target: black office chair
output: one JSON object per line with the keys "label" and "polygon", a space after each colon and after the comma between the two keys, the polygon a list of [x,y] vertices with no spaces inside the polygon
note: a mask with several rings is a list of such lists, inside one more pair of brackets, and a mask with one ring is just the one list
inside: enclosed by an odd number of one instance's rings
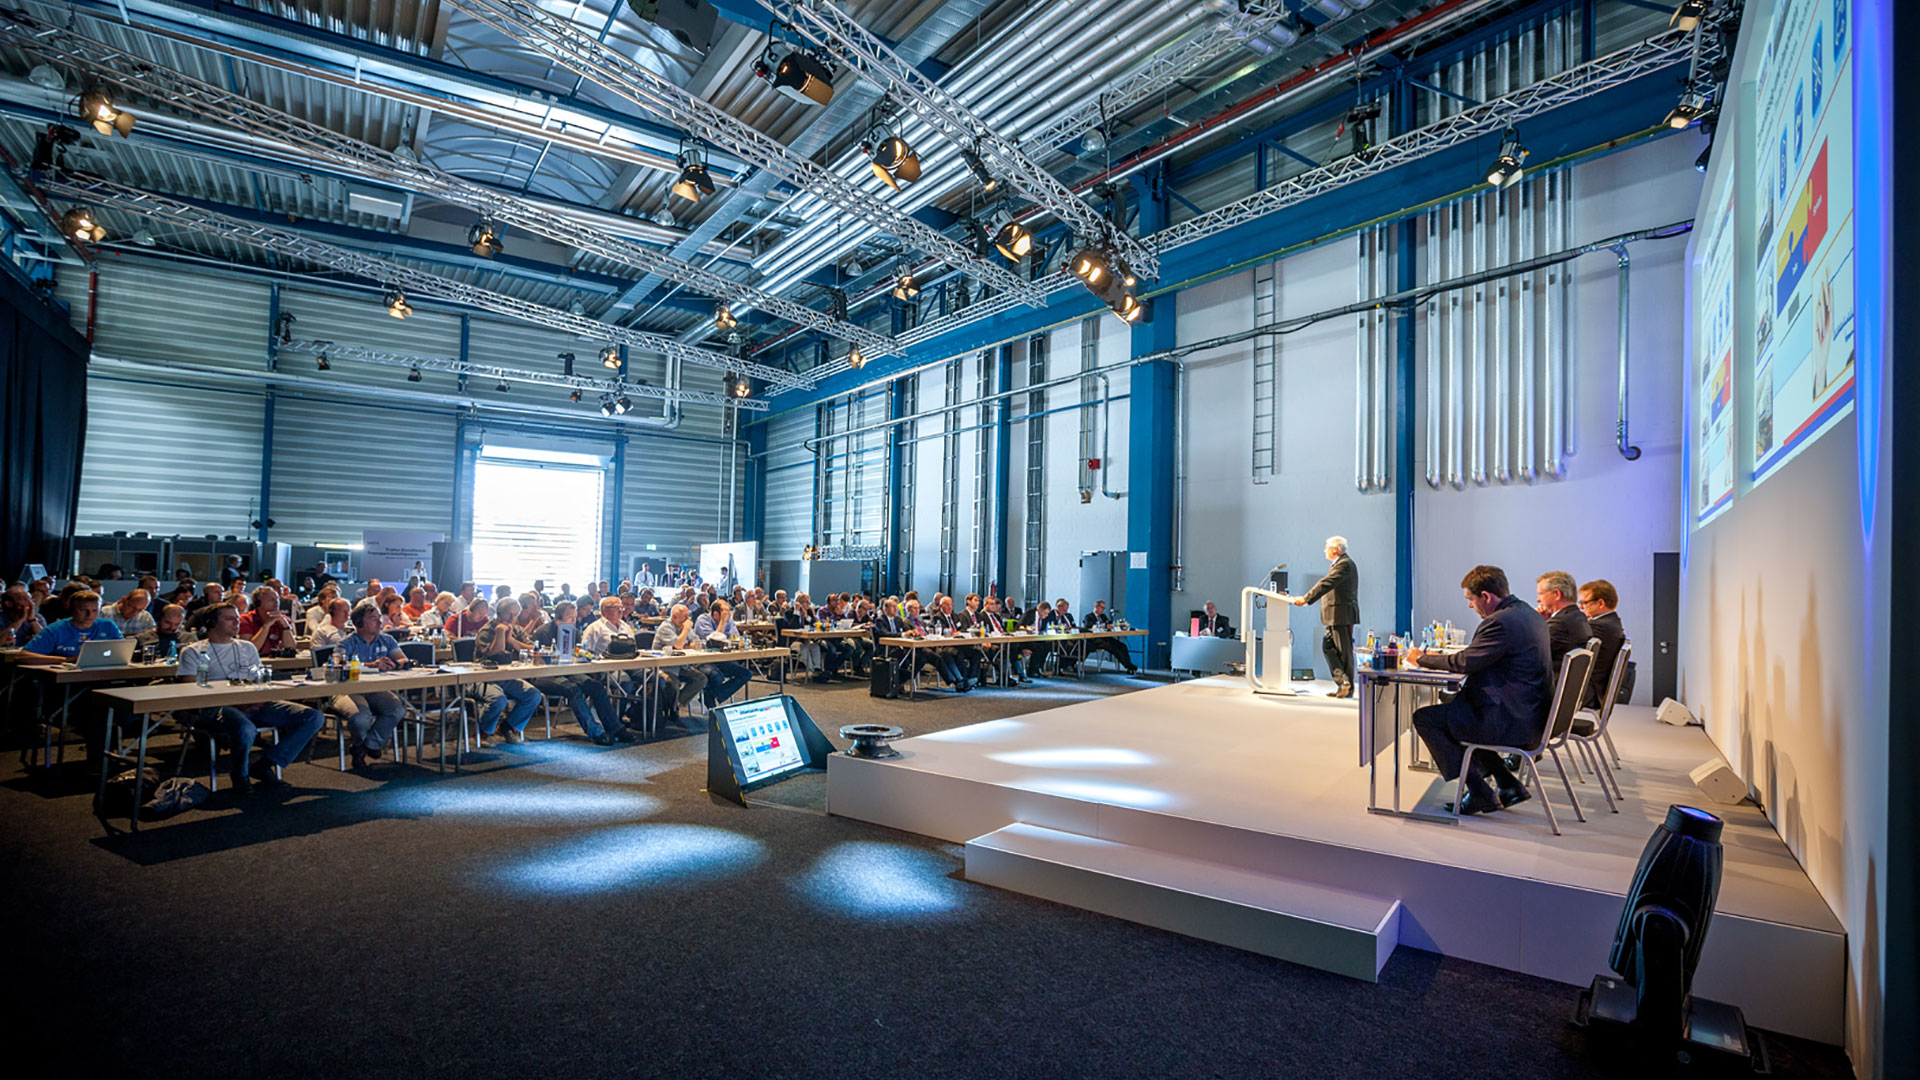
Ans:
{"label": "black office chair", "polygon": [[475,641],[474,637],[461,637],[452,639],[451,645],[455,662],[470,663],[474,661]]}
{"label": "black office chair", "polygon": [[324,667],[329,665],[334,654],[337,646],[314,647],[310,653],[313,667]]}
{"label": "black office chair", "polygon": [[435,647],[431,641],[405,641],[398,644],[399,649],[408,659],[411,664],[417,667],[431,668],[435,666]]}

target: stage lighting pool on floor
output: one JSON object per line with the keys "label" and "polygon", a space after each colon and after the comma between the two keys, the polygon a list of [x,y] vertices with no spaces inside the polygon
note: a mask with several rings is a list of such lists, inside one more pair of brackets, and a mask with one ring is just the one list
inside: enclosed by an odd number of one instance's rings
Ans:
{"label": "stage lighting pool on floor", "polygon": [[765,858],[765,848],[760,842],[727,830],[703,826],[672,824],[616,826],[533,853],[497,871],[496,879],[508,888],[523,892],[572,895],[628,889],[670,887],[730,876],[755,866]]}
{"label": "stage lighting pool on floor", "polygon": [[467,822],[482,821],[503,826],[603,825],[637,821],[659,812],[665,804],[653,796],[618,789],[578,785],[543,784],[537,785],[492,786],[476,789],[418,788],[382,793],[384,809],[399,816],[444,818]]}
{"label": "stage lighting pool on floor", "polygon": [[872,842],[846,842],[836,845],[821,855],[810,870],[794,883],[798,892],[812,903],[829,912],[857,916],[915,917],[939,915],[962,907],[964,885],[950,875],[959,868],[957,861],[929,851],[899,844]]}
{"label": "stage lighting pool on floor", "polygon": [[988,755],[990,759],[1014,765],[1039,768],[1097,768],[1152,765],[1158,762],[1156,758],[1135,749],[1115,747],[1062,747],[1002,752]]}

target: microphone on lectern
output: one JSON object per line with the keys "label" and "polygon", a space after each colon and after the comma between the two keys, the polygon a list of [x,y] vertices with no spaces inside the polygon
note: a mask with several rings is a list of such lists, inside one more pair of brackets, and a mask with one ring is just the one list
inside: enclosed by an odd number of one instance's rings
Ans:
{"label": "microphone on lectern", "polygon": [[1276,592],[1283,593],[1287,592],[1287,578],[1286,569],[1288,564],[1284,562],[1275,566],[1269,573],[1269,584],[1271,589]]}

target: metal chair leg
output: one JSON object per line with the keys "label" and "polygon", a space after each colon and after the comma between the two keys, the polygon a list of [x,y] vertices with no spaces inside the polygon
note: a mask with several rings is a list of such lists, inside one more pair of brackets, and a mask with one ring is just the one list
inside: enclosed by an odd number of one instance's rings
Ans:
{"label": "metal chair leg", "polygon": [[1593,745],[1584,741],[1579,741],[1571,744],[1578,749],[1576,756],[1585,755],[1605,798],[1611,813],[1618,813],[1618,807],[1614,794],[1603,771],[1605,767],[1604,760],[1596,756]]}
{"label": "metal chair leg", "polygon": [[1562,835],[1555,813],[1550,800],[1547,796],[1544,785],[1540,778],[1536,763],[1533,757],[1529,755],[1523,755],[1523,759],[1535,780],[1535,787],[1547,816],[1552,833],[1557,836]]}
{"label": "metal chair leg", "polygon": [[1549,747],[1548,751],[1562,780],[1579,821],[1586,822],[1587,818],[1582,807],[1578,801],[1570,780],[1556,749]]}
{"label": "metal chair leg", "polygon": [[1606,745],[1615,765],[1618,766],[1622,764],[1620,757],[1609,732],[1602,730],[1601,737]]}

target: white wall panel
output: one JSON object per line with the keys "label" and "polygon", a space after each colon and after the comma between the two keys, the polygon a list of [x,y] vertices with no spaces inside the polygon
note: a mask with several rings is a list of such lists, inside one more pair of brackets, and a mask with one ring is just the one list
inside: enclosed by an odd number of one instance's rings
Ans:
{"label": "white wall panel", "polygon": [[263,397],[259,392],[210,390],[201,387],[119,379],[95,374],[88,379],[88,427],[76,523],[79,534],[123,531],[198,537],[208,534],[248,536],[259,490]]}
{"label": "white wall panel", "polygon": [[276,396],[270,513],[275,522],[269,538],[301,545],[320,541],[357,542],[365,529],[403,529],[446,533],[450,530],[455,447],[455,420],[451,411],[424,412]]}
{"label": "white wall panel", "polygon": [[[235,276],[204,274],[148,260],[113,260],[100,263],[97,293],[93,301],[95,353],[103,356],[128,359],[166,360],[240,371],[264,369],[268,335],[269,287],[264,283]],[[85,329],[88,309],[87,274],[66,273],[61,276],[60,297],[70,303],[75,329]]]}
{"label": "white wall panel", "polygon": [[[1125,550],[1127,546],[1127,471],[1130,414],[1128,401],[1111,402],[1106,416],[1098,405],[1055,413],[1047,419],[1047,524],[1045,588],[1049,601],[1066,596],[1077,613],[1081,607],[1079,562],[1082,551]],[[1106,486],[1123,497],[1110,499],[1100,493],[1098,475],[1093,476],[1091,502],[1081,502],[1082,472],[1080,433],[1083,414],[1092,417],[1096,434],[1103,422],[1111,422],[1110,461],[1103,460],[1101,472],[1112,471]],[[1081,372],[1085,320],[1052,332],[1049,378],[1065,378]],[[1131,354],[1131,329],[1114,316],[1103,314],[1091,325],[1098,342],[1095,366],[1125,361]],[[1097,378],[1089,390],[1079,379],[1047,390],[1048,410],[1099,401],[1100,391]],[[1108,374],[1113,396],[1128,394],[1128,368]]]}
{"label": "white wall panel", "polygon": [[814,488],[814,456],[802,443],[815,434],[815,409],[808,408],[772,419],[769,423],[765,477],[765,510],[763,557],[769,560],[792,560],[800,558],[803,549],[813,542]]}
{"label": "white wall panel", "polygon": [[[621,563],[623,576],[630,571],[633,556],[655,554],[677,562],[689,557],[696,545],[733,540],[742,526],[739,480],[728,482],[730,472],[736,471],[741,454],[730,455],[726,446],[661,436],[631,435],[627,446],[622,518]],[[647,552],[649,543],[657,550]]]}

